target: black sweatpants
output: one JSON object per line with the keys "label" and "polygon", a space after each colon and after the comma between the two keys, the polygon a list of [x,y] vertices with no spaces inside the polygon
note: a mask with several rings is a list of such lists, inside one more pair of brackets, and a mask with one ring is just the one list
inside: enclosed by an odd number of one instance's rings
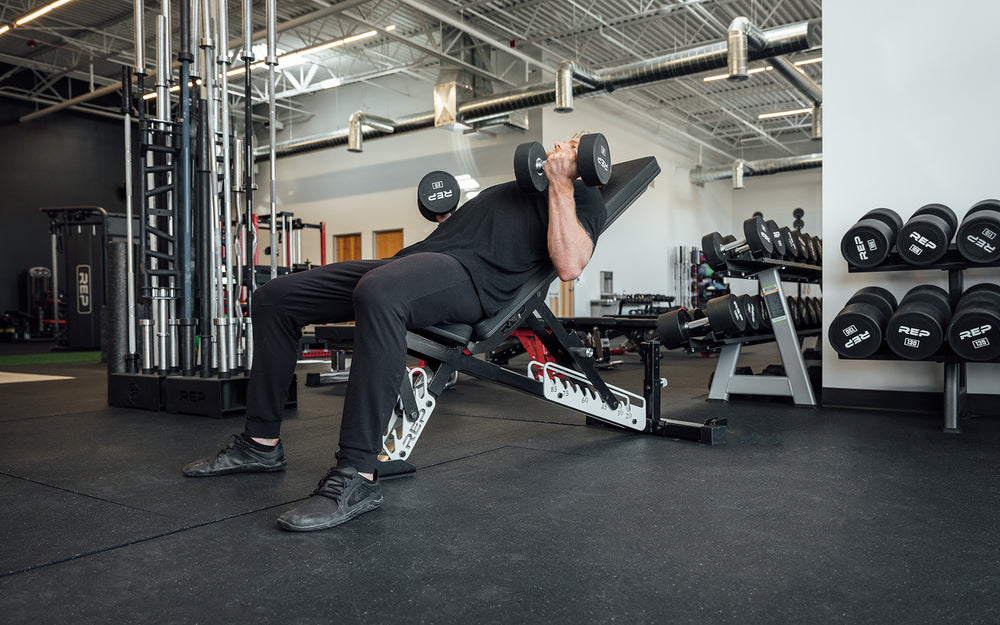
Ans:
{"label": "black sweatpants", "polygon": [[420,253],[393,259],[344,261],[269,280],[254,293],[252,303],[254,354],[248,389],[246,433],[257,438],[278,438],[284,406],[298,356],[303,325],[355,320],[355,337],[350,375],[347,385],[337,458],[339,466],[351,466],[362,472],[373,472],[382,446],[383,435],[396,402],[406,363],[405,331],[442,323],[473,323],[485,316],[477,292],[466,269],[456,259],[441,253]]}

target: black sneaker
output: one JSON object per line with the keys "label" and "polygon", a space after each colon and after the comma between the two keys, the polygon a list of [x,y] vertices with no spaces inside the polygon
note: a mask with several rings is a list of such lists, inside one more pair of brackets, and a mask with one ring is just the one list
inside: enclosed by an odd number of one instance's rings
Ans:
{"label": "black sneaker", "polygon": [[297,507],[282,514],[278,519],[279,526],[283,529],[291,531],[310,531],[326,529],[346,522],[364,513],[380,507],[383,501],[377,473],[371,481],[358,474],[354,467],[331,468],[311,496]]}
{"label": "black sneaker", "polygon": [[193,477],[210,476],[243,472],[268,472],[284,470],[286,462],[280,440],[272,451],[261,451],[252,446],[245,434],[239,434],[231,437],[226,447],[219,451],[215,456],[193,462],[183,468],[184,475]]}

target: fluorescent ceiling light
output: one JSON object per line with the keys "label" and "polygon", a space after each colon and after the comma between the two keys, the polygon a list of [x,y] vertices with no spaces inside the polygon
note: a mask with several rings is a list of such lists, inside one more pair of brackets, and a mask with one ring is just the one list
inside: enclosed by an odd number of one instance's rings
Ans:
{"label": "fluorescent ceiling light", "polygon": [[49,12],[58,7],[70,2],[72,0],[58,0],[30,14],[15,21],[14,26],[21,26]]}
{"label": "fluorescent ceiling light", "polygon": [[8,25],[2,25],[4,26],[0,26],[0,34],[2,34],[8,31],[11,27]]}
{"label": "fluorescent ceiling light", "polygon": [[[815,58],[798,61],[793,64],[796,66],[802,66],[822,62],[823,57],[817,57]],[[703,82],[708,82],[725,79],[729,77],[729,74],[723,74],[719,75],[715,75],[703,78]],[[773,66],[767,66],[751,69],[746,73],[753,74],[773,70]]]}
{"label": "fluorescent ceiling light", "polygon": [[772,118],[784,116],[788,116],[802,114],[811,113],[813,108],[804,108],[800,109],[779,112],[767,113],[758,115],[758,120]]}

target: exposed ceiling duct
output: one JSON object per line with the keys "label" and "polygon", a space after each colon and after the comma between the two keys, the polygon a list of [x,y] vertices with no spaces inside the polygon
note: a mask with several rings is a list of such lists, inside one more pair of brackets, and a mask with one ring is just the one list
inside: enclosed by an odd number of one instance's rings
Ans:
{"label": "exposed ceiling duct", "polygon": [[[551,83],[538,85],[506,93],[469,100],[458,107],[460,122],[470,125],[510,112],[556,103],[559,99],[561,107],[572,106],[572,97],[595,97],[618,90],[647,84],[668,79],[727,67],[729,59],[727,42],[723,41],[598,72],[587,72],[571,66],[556,81],[555,87]],[[760,32],[761,46],[747,51],[748,59],[758,60],[804,50],[817,44],[817,25],[812,22],[802,22]],[[275,154],[280,157],[347,144],[351,129],[342,129],[331,133],[286,141],[275,145]],[[392,123],[392,134],[397,135],[412,131],[435,127],[435,112],[431,111],[399,119]],[[361,131],[355,130],[355,136],[372,139],[389,134],[370,126]],[[269,146],[261,146],[254,154],[257,161],[268,159]],[[568,90],[565,77],[567,71],[582,81]]]}
{"label": "exposed ceiling duct", "polygon": [[[767,35],[761,31],[745,17],[739,17],[732,21],[727,33],[727,38],[729,54],[728,59],[729,81],[743,81],[749,78],[748,68],[751,51],[759,51],[767,46]],[[816,83],[784,56],[767,57],[772,68],[812,102],[812,122],[811,139],[817,140],[822,138],[822,90]]]}
{"label": "exposed ceiling duct", "polygon": [[708,182],[729,179],[733,179],[733,189],[743,188],[743,177],[768,175],[782,172],[818,168],[822,167],[823,155],[816,153],[805,155],[776,159],[765,159],[753,161],[737,160],[730,166],[710,168],[695,167],[689,174],[689,179],[692,184],[702,186]]}

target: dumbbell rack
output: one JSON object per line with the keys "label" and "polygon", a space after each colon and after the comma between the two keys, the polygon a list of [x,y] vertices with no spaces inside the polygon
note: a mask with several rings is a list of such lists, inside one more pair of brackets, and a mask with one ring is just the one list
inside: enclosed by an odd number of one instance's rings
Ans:
{"label": "dumbbell rack", "polygon": [[[816,399],[802,353],[800,337],[820,336],[820,330],[800,332],[796,330],[782,286],[782,282],[796,282],[819,283],[821,279],[821,267],[802,263],[765,258],[754,260],[733,259],[728,261],[726,271],[716,273],[721,276],[758,280],[770,317],[773,336],[761,335],[723,339],[715,371],[710,387],[709,400],[728,401],[730,394],[737,394],[791,397],[796,405],[817,406]],[[785,372],[784,376],[736,374],[737,366],[744,345],[767,342],[773,339],[777,345]],[[720,341],[712,340],[710,336],[691,339],[691,348],[695,349],[719,346]]]}
{"label": "dumbbell rack", "polygon": [[[944,420],[943,431],[949,433],[957,433],[961,431],[958,423],[959,419],[968,415],[967,388],[967,362],[1000,363],[1000,359],[988,361],[967,361],[949,351],[945,345],[935,354],[921,360],[912,360],[901,357],[892,352],[883,344],[877,352],[864,360],[872,360],[927,362],[939,362],[944,364]],[[941,260],[931,265],[915,265],[904,262],[894,248],[882,263],[872,268],[860,268],[848,265],[848,273],[868,273],[931,270],[943,270],[948,272],[948,289],[953,309],[964,291],[964,269],[1000,267],[1000,261],[989,263],[973,263],[961,256],[955,245],[951,244]],[[843,356],[839,356],[840,359],[852,360]]]}

